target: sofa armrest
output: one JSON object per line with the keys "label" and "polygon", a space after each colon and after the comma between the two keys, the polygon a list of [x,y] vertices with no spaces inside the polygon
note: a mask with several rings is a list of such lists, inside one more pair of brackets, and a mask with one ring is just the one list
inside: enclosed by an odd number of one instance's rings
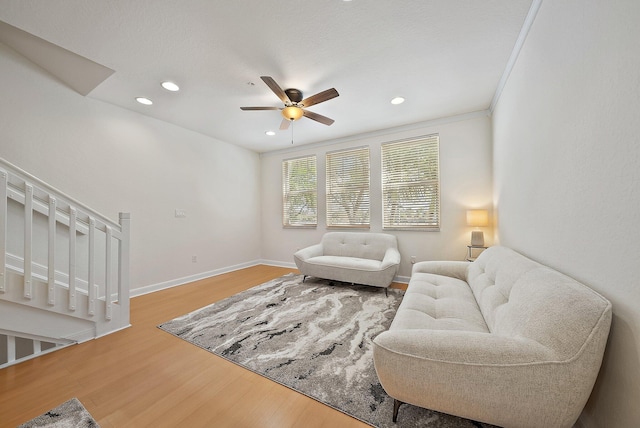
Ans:
{"label": "sofa armrest", "polygon": [[386,250],[383,260],[381,262],[381,269],[383,270],[391,266],[395,265],[399,265],[401,260],[401,256],[399,252],[396,248],[390,247]]}
{"label": "sofa armrest", "polygon": [[412,274],[419,273],[427,273],[446,276],[456,278],[465,281],[467,280],[467,273],[470,263],[462,261],[426,261],[415,263],[412,270]]}
{"label": "sofa armrest", "polygon": [[509,365],[522,365],[555,361],[553,353],[546,347],[530,339],[510,337],[481,332],[441,330],[416,329],[414,330],[392,330],[386,331],[377,336],[374,340],[376,346],[400,357],[440,363],[470,365],[504,366]]}
{"label": "sofa armrest", "polygon": [[316,244],[311,246],[301,249],[294,253],[294,258],[298,259],[303,261],[313,257],[322,256],[323,254],[323,244]]}

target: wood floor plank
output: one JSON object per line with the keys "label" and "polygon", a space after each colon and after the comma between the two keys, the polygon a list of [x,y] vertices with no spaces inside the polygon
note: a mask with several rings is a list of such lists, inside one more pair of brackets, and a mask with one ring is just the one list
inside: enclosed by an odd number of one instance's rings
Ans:
{"label": "wood floor plank", "polygon": [[[291,269],[260,265],[137,297],[131,300],[131,317],[132,327],[110,335],[74,346],[0,370],[0,427],[14,427],[47,411],[76,396],[102,427],[211,427],[283,428],[292,427],[318,428],[335,427],[362,428],[368,425],[288,388],[271,381],[158,329],[157,325],[295,270]],[[405,288],[399,284],[393,284],[398,288]]]}

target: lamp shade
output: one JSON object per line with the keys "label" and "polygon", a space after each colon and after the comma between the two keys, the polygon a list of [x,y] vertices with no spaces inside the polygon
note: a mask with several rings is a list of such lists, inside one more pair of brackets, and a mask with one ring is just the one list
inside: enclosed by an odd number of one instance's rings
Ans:
{"label": "lamp shade", "polygon": [[474,227],[484,227],[488,226],[488,210],[480,209],[476,209],[472,210],[467,210],[466,215],[467,221],[467,225]]}
{"label": "lamp shade", "polygon": [[303,111],[300,107],[294,106],[288,106],[283,109],[282,112],[283,117],[287,119],[287,120],[294,121],[299,119],[303,116],[304,112]]}

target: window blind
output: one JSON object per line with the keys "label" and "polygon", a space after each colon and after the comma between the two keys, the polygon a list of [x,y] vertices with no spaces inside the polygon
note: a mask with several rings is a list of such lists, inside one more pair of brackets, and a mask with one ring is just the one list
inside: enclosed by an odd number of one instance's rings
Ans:
{"label": "window blind", "polygon": [[292,159],[284,160],[282,164],[283,208],[283,226],[288,227],[313,227],[317,226],[317,180],[316,155]]}
{"label": "window blind", "polygon": [[432,135],[418,139],[384,144],[381,151],[382,161],[383,224],[384,229],[421,228],[438,230],[440,226],[439,157],[439,135]]}
{"label": "window blind", "polygon": [[326,189],[327,195],[326,202],[327,227],[369,227],[370,221],[370,171],[369,148],[364,147],[355,149],[326,153]]}

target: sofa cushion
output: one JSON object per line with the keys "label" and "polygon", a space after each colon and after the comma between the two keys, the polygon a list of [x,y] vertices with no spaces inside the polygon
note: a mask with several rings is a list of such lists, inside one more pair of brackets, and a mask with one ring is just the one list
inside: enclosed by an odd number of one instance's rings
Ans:
{"label": "sofa cushion", "polygon": [[491,332],[499,335],[525,338],[537,342],[551,350],[558,361],[569,360],[579,353],[596,325],[600,323],[600,318],[610,303],[594,291],[573,279],[561,273],[527,258],[505,247],[492,247],[490,251],[486,251],[473,263],[469,266],[468,279],[484,318]]}
{"label": "sofa cushion", "polygon": [[608,309],[610,303],[600,295],[577,281],[547,267],[539,266],[539,268],[527,272],[516,282],[511,291],[509,302],[498,309],[494,314],[495,322],[494,333],[500,335],[526,338],[541,344],[552,351],[555,359],[563,362],[573,360],[584,350],[584,346],[601,326],[605,318],[610,316]]}
{"label": "sofa cushion", "polygon": [[323,255],[328,256],[352,257],[382,261],[388,248],[397,248],[396,236],[379,233],[328,232],[322,237]]}
{"label": "sofa cushion", "polygon": [[527,272],[541,266],[534,261],[524,257],[505,247],[492,247],[490,251],[484,251],[475,262],[470,264],[467,273],[467,280],[473,292],[490,331],[494,332],[496,321],[496,313],[500,307],[509,302],[511,291],[517,281]]}
{"label": "sofa cushion", "polygon": [[353,257],[331,256],[324,255],[311,258],[306,260],[307,263],[313,265],[324,266],[328,268],[338,268],[359,270],[368,271],[379,271],[381,267],[381,262],[377,260]]}
{"label": "sofa cushion", "polygon": [[404,297],[390,328],[391,330],[402,329],[459,330],[483,332],[488,332],[487,326],[476,302],[473,293],[466,282],[458,279],[425,273],[415,273],[411,279],[411,285],[406,292]]}

